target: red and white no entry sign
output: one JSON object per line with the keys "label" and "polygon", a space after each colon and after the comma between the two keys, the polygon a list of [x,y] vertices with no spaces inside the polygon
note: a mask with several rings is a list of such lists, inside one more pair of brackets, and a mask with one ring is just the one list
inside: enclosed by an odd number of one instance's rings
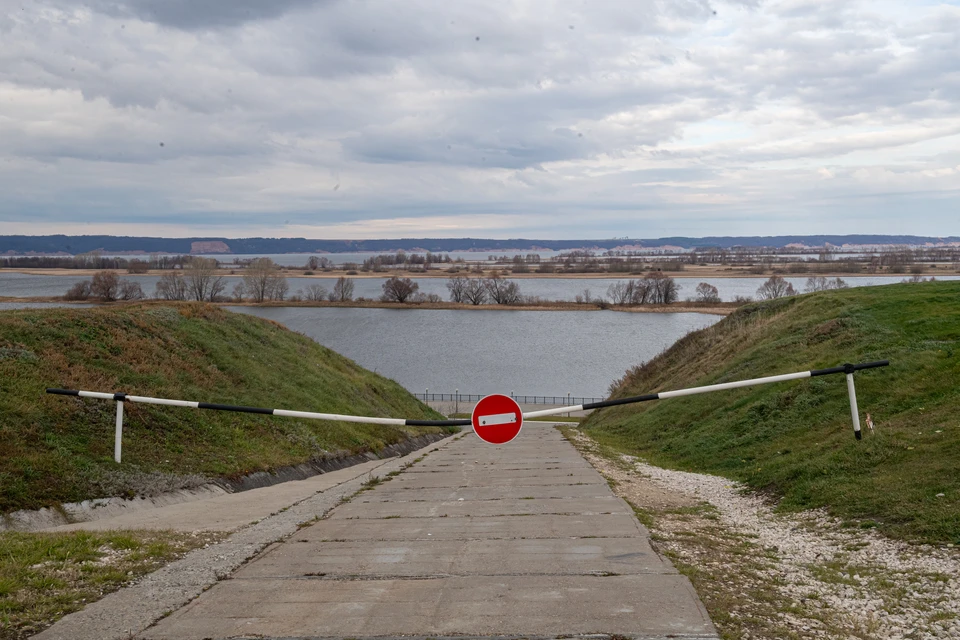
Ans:
{"label": "red and white no entry sign", "polygon": [[519,405],[510,397],[498,394],[487,396],[480,400],[474,408],[472,415],[472,422],[474,430],[481,439],[492,444],[505,444],[514,439],[519,433],[522,426],[523,418],[522,411]]}

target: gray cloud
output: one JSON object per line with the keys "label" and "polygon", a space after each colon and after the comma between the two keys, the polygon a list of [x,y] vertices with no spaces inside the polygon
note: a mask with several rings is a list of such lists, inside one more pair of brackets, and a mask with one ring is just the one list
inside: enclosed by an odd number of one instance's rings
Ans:
{"label": "gray cloud", "polygon": [[167,26],[187,30],[231,27],[254,21],[274,19],[293,9],[331,2],[335,0],[174,0],[89,0],[81,3],[63,3],[85,6],[112,16],[134,18]]}
{"label": "gray cloud", "polygon": [[275,228],[276,220],[322,226],[399,217],[480,225],[485,216],[514,215],[550,220],[544,230],[598,227],[636,236],[653,218],[723,232],[737,216],[790,232],[804,214],[855,207],[887,216],[892,230],[899,208],[877,202],[890,193],[926,203],[933,219],[956,224],[944,211],[956,198],[960,169],[954,150],[960,142],[960,9],[953,5],[897,11],[873,3],[650,1],[589,3],[570,0],[519,2],[356,1],[198,2],[147,0],[74,2],[46,0],[0,17],[0,183],[5,195],[0,219],[105,220],[126,208],[138,219],[215,225]]}

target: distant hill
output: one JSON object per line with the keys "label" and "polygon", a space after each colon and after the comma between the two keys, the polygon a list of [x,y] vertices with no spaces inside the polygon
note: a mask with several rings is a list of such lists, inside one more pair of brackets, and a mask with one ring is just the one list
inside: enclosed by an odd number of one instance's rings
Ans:
{"label": "distant hill", "polygon": [[607,250],[622,247],[677,247],[685,249],[702,248],[764,247],[779,248],[797,244],[813,247],[852,245],[917,245],[960,242],[960,236],[943,237],[876,235],[748,236],[692,238],[674,237],[651,239],[629,239],[625,238],[561,240],[456,238],[430,239],[331,240],[296,238],[221,238],[212,237],[170,238],[98,235],[88,236],[28,236],[0,235],[0,255],[59,254],[80,254],[99,250],[107,254],[142,253],[198,254],[203,253],[234,254],[271,254],[327,252],[331,253],[413,251],[449,252],[454,251],[506,251],[533,252],[544,249],[559,251],[579,249]]}
{"label": "distant hill", "polygon": [[960,406],[960,282],[933,282],[855,288],[804,295],[745,306],[711,327],[688,335],[655,359],[627,373],[612,397],[621,397],[889,358],[891,366],[857,373],[856,385],[861,416],[871,412],[877,431],[865,430],[862,441],[854,439],[844,377],[839,375],[603,409],[590,416],[582,425],[599,442],[666,467],[717,474],[742,481],[769,496],[781,498],[780,507],[791,510],[824,507],[837,516],[907,539],[960,543],[960,428],[957,421]]}

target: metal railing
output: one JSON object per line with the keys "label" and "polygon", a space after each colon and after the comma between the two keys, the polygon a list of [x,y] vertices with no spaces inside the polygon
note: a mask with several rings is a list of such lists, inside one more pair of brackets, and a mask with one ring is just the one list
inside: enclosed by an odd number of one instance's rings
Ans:
{"label": "metal railing", "polygon": [[[570,406],[601,401],[605,398],[589,397],[576,397],[571,395],[557,396],[517,395],[511,392],[509,396],[519,404],[549,405]],[[432,393],[428,392],[412,394],[419,400],[426,402],[442,402],[467,403],[480,401],[486,394],[440,393]]]}

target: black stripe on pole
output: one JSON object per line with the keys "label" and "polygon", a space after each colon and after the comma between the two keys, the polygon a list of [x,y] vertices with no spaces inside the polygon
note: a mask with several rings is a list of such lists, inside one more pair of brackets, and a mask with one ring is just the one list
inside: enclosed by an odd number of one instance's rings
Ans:
{"label": "black stripe on pole", "polygon": [[221,404],[199,402],[197,408],[204,409],[217,410],[238,412],[260,414],[273,415],[274,409],[260,408],[256,407],[240,406]]}
{"label": "black stripe on pole", "polygon": [[852,373],[855,371],[880,367],[884,367],[889,365],[889,360],[877,361],[852,365],[848,363],[840,366],[824,369],[814,370],[810,371],[811,377],[841,373]]}
{"label": "black stripe on pole", "polygon": [[471,419],[436,420],[409,420],[409,419],[404,421],[406,426],[467,426],[472,424]]}
{"label": "black stripe on pole", "polygon": [[128,394],[122,393],[115,393],[113,398],[115,401],[119,401],[121,402],[126,401],[126,395]]}
{"label": "black stripe on pole", "polygon": [[71,396],[79,396],[79,390],[64,389],[52,388],[47,388],[45,393],[51,394]]}
{"label": "black stripe on pole", "polygon": [[647,401],[655,400],[659,399],[658,394],[647,394],[643,395],[611,400],[589,403],[582,405],[583,410],[600,408],[619,405],[637,403]]}

